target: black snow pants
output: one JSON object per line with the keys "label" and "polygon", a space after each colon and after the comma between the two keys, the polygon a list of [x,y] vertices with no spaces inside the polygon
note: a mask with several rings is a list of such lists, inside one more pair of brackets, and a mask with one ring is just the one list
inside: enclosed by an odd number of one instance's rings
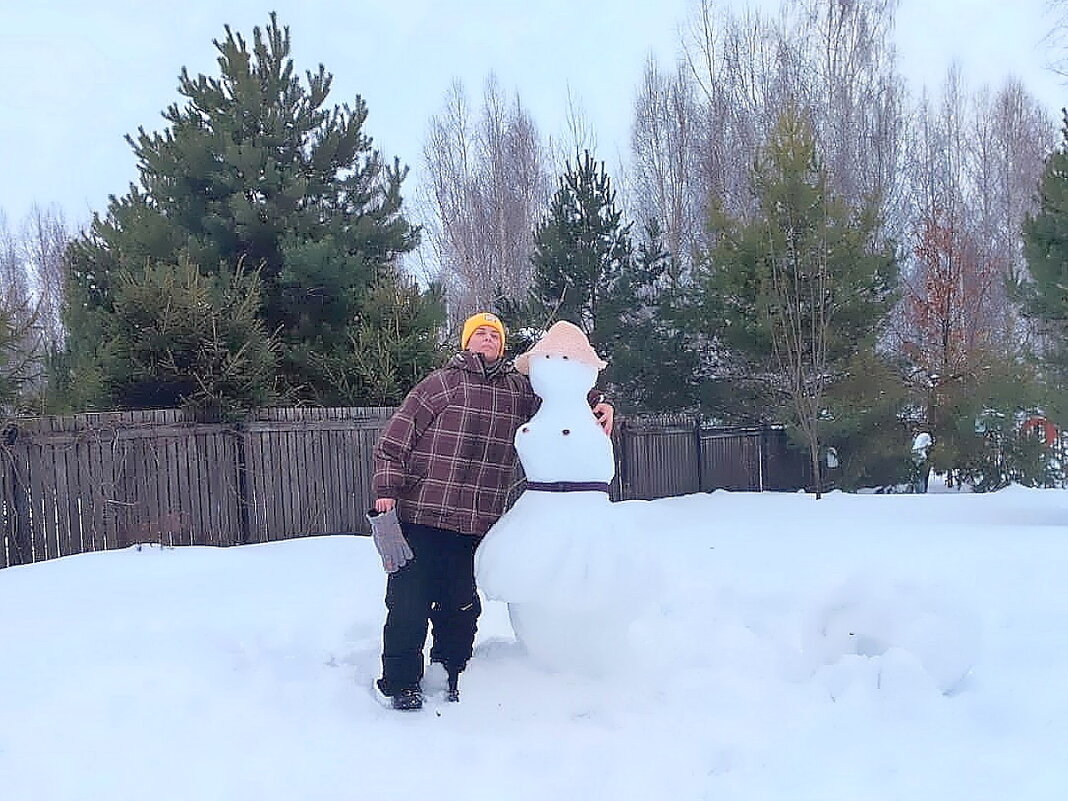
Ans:
{"label": "black snow pants", "polygon": [[398,571],[389,575],[386,593],[387,616],[383,632],[383,673],[380,687],[388,695],[419,687],[425,665],[423,653],[429,622],[432,626],[431,661],[441,662],[450,675],[458,675],[466,666],[471,656],[481,607],[474,580],[474,552],[481,538],[423,525],[402,523],[402,529],[415,557]]}

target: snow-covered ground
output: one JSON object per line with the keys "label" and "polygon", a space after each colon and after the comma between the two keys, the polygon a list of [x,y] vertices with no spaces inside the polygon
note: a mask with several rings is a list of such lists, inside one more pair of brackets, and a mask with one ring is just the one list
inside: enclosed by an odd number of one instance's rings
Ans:
{"label": "snow-covered ground", "polygon": [[652,800],[899,801],[1064,801],[1068,791],[1068,491],[1009,489],[993,494],[832,495],[713,493],[633,505],[654,544],[664,583],[631,629],[633,643],[606,676],[546,672],[514,643],[505,606],[488,602],[460,704],[432,703],[416,714],[379,707],[368,690],[378,668],[384,577],[369,538],[326,537],[231,549],[155,547],[86,555],[0,571],[0,798],[12,801],[406,800],[465,801]]}

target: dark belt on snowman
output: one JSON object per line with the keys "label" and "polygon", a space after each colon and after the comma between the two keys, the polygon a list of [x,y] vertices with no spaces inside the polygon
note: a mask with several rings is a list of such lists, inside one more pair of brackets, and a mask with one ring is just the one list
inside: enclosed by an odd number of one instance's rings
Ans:
{"label": "dark belt on snowman", "polygon": [[528,481],[526,484],[526,489],[531,490],[551,492],[568,492],[597,491],[607,493],[609,492],[609,482],[586,482],[567,481],[547,482],[542,482]]}

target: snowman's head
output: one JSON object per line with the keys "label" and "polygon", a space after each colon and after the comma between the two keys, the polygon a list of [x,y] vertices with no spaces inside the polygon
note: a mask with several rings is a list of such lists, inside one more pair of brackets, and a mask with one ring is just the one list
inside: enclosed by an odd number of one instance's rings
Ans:
{"label": "snowman's head", "polygon": [[608,365],[597,356],[586,335],[579,327],[566,321],[558,321],[551,326],[532,348],[518,357],[515,362],[515,367],[520,373],[529,374],[531,362],[556,357],[563,361],[578,362],[594,368],[595,380],[597,372]]}
{"label": "snowman's head", "polygon": [[528,375],[534,392],[544,400],[553,397],[565,397],[569,395],[584,397],[594,385],[599,371],[596,367],[580,361],[572,359],[565,355],[543,354],[531,358],[528,363]]}

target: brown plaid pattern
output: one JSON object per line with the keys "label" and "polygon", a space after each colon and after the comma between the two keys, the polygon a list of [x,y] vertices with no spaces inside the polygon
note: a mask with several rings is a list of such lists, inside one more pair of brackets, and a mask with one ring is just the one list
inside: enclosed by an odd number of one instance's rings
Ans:
{"label": "brown plaid pattern", "polygon": [[526,378],[516,372],[509,362],[497,362],[488,368],[477,354],[464,350],[413,388],[384,429],[374,449],[375,465],[373,487],[377,497],[395,498],[400,520],[475,535],[483,535],[503,513],[517,460],[513,439],[518,426],[532,417],[539,403]]}

